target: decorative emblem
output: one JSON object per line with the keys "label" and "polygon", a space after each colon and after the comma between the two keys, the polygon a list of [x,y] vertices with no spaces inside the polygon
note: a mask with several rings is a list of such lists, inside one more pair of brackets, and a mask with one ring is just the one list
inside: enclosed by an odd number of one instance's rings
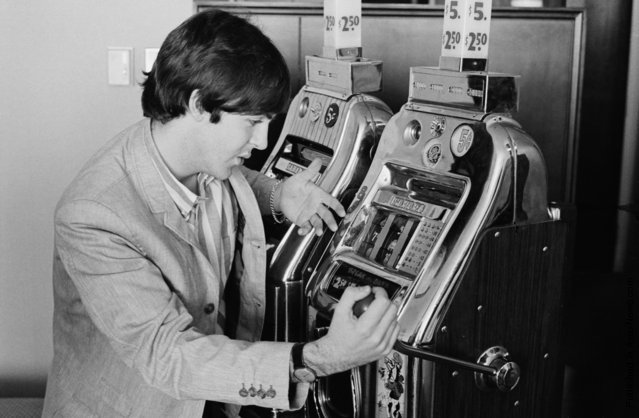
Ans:
{"label": "decorative emblem", "polygon": [[432,137],[438,137],[442,135],[446,127],[446,120],[444,117],[440,116],[435,116],[431,122],[430,125],[430,132]]}
{"label": "decorative emblem", "polygon": [[404,405],[406,380],[405,375],[405,365],[403,360],[399,353],[393,351],[391,355],[384,357],[384,365],[378,369],[378,383],[380,383],[378,391],[378,398],[377,407],[379,416],[383,416],[397,418],[403,417],[405,413],[403,405]]}
{"label": "decorative emblem", "polygon": [[440,142],[436,141],[435,142],[431,141],[424,149],[422,155],[422,160],[425,165],[431,167],[436,165],[439,161],[441,157],[442,151],[442,147]]}
{"label": "decorative emblem", "polygon": [[325,126],[330,128],[334,126],[337,120],[339,113],[339,108],[338,104],[334,103],[328,107],[324,117],[324,122]]}
{"label": "decorative emblem", "polygon": [[468,152],[471,147],[473,143],[474,137],[474,131],[470,125],[463,124],[457,127],[454,131],[451,136],[451,151],[455,156],[460,157],[464,156]]}
{"label": "decorative emblem", "polygon": [[310,111],[310,118],[312,122],[317,122],[317,121],[320,117],[322,109],[322,105],[320,102],[316,102],[311,106]]}

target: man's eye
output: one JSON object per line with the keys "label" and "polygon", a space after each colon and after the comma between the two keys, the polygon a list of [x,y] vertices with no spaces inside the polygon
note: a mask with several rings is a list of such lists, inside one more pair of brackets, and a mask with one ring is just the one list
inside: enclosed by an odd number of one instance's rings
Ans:
{"label": "man's eye", "polygon": [[254,126],[263,122],[262,121],[261,119],[249,119],[249,124],[250,122],[251,126]]}

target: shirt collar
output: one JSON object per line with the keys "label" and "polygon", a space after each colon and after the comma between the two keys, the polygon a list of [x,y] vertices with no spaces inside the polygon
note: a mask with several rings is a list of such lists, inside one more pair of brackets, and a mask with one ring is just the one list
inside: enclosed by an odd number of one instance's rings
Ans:
{"label": "shirt collar", "polygon": [[199,202],[205,198],[205,186],[215,179],[211,176],[207,175],[203,173],[199,173],[197,177],[198,183],[198,188],[199,196],[192,192],[183,184],[179,181],[169,169],[161,155],[153,138],[152,137],[148,147],[149,148],[151,159],[167,191],[176,205],[181,215],[188,221],[194,212]]}

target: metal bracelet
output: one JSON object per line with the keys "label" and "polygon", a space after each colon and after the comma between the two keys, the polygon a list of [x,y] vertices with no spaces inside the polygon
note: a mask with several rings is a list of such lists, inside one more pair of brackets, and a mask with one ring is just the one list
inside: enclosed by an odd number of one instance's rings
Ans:
{"label": "metal bracelet", "polygon": [[280,224],[284,222],[286,218],[283,214],[282,212],[279,212],[275,210],[274,200],[275,192],[278,186],[282,183],[283,179],[279,179],[273,186],[270,192],[270,196],[269,201],[271,213],[273,218],[276,223]]}

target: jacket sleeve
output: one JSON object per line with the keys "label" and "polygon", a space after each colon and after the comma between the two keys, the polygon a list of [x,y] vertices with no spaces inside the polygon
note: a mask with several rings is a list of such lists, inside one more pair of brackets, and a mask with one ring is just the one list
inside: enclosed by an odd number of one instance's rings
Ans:
{"label": "jacket sleeve", "polygon": [[[223,335],[206,335],[193,326],[194,320],[182,301],[165,280],[162,271],[149,259],[133,233],[116,213],[96,201],[82,200],[69,203],[57,209],[55,223],[55,241],[61,260],[80,296],[82,305],[99,331],[107,337],[112,347],[127,365],[137,370],[148,384],[178,399],[206,399],[242,405],[253,404],[269,408],[296,409],[302,407],[309,385],[299,385],[291,391],[296,395],[289,402],[289,363],[291,344],[285,343],[263,342],[252,343],[230,339]],[[246,396],[240,389],[263,391],[255,396]]]}
{"label": "jacket sleeve", "polygon": [[277,182],[277,180],[271,178],[257,171],[241,166],[240,165],[239,169],[247,180],[256,197],[262,215],[271,215],[270,202],[270,196],[272,188]]}

